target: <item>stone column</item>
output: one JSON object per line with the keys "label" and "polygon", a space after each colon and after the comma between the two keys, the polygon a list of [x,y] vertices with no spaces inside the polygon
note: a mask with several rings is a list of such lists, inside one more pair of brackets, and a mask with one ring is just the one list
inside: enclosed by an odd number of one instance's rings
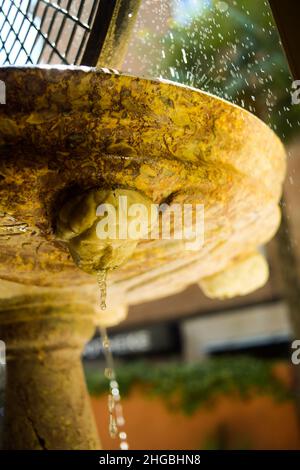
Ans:
{"label": "stone column", "polygon": [[0,300],[0,338],[6,342],[7,362],[6,390],[5,394],[4,449],[99,449],[100,445],[85,383],[80,357],[84,344],[94,333],[94,312],[84,295],[84,289],[80,292],[61,289],[23,288],[20,292]]}

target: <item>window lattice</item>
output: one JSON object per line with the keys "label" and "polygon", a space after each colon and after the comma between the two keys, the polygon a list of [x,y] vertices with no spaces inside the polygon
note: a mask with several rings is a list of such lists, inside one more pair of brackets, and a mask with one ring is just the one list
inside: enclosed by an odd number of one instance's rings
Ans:
{"label": "window lattice", "polygon": [[15,64],[15,65],[36,64],[80,64],[89,37],[100,0],[0,0],[0,65]]}

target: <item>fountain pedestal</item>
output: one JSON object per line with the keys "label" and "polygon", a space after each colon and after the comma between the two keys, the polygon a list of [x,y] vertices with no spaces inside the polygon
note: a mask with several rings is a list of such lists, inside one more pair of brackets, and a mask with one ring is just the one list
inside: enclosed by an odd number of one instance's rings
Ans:
{"label": "fountain pedestal", "polygon": [[0,337],[6,342],[7,370],[5,402],[5,430],[3,448],[9,449],[99,449],[100,445],[87,393],[80,357],[84,343],[92,336],[94,329],[94,315],[90,307],[84,304],[84,297],[81,291],[81,301],[77,301],[78,293],[56,289],[43,289],[40,294],[38,288],[27,287],[28,293],[5,299],[0,305]]}

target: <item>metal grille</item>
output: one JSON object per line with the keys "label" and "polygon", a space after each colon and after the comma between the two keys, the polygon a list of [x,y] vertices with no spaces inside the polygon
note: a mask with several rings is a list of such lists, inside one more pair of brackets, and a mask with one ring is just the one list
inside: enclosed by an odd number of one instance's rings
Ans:
{"label": "metal grille", "polygon": [[99,11],[100,0],[0,0],[0,65],[13,64],[17,65],[34,64],[81,64],[82,60],[92,29],[95,18]]}

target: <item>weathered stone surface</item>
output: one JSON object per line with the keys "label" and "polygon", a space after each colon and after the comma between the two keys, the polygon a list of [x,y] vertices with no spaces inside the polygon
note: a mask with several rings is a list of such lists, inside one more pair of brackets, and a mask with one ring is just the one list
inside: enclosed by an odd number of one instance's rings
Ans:
{"label": "weathered stone surface", "polygon": [[[8,360],[5,448],[56,449],[93,449],[99,446],[86,395],[79,358],[83,344],[91,335],[96,324],[109,325],[126,316],[126,305],[152,299],[179,291],[191,283],[209,279],[232,264],[269,240],[277,229],[280,217],[278,206],[285,169],[285,152],[279,140],[269,128],[249,113],[224,101],[199,91],[165,82],[136,78],[106,71],[83,68],[0,68],[0,79],[6,83],[7,104],[0,107],[0,280],[0,337],[7,342]],[[99,294],[95,278],[76,267],[65,244],[56,239],[57,217],[64,203],[88,191],[113,190],[117,188],[134,190],[155,203],[202,203],[205,208],[205,244],[198,252],[188,252],[183,240],[152,240],[140,241],[128,261],[110,274],[108,290],[108,315],[99,315]]]}
{"label": "weathered stone surface", "polygon": [[80,192],[96,188],[102,189],[119,187],[137,190],[156,203],[201,203],[205,205],[205,244],[199,252],[188,252],[181,241],[159,240],[141,242],[128,262],[110,275],[111,288],[124,291],[128,302],[132,303],[176,292],[189,284],[223,270],[236,256],[253,251],[272,237],[279,224],[278,202],[285,170],[285,152],[279,140],[267,126],[247,112],[222,100],[196,90],[164,82],[149,80],[84,68],[1,68],[0,79],[6,81],[7,105],[0,107],[0,209],[2,213],[0,225],[0,278],[23,283],[46,286],[93,284],[96,280],[75,266],[65,246],[55,239],[55,216],[65,200]]}
{"label": "weathered stone surface", "polygon": [[96,322],[95,311],[84,294],[84,290],[59,289],[21,286],[2,281],[0,289],[0,338],[6,342],[7,364],[7,373],[5,397],[4,449],[32,449],[36,450],[71,449],[99,449],[100,445],[87,393],[80,357],[83,346],[93,334]]}

